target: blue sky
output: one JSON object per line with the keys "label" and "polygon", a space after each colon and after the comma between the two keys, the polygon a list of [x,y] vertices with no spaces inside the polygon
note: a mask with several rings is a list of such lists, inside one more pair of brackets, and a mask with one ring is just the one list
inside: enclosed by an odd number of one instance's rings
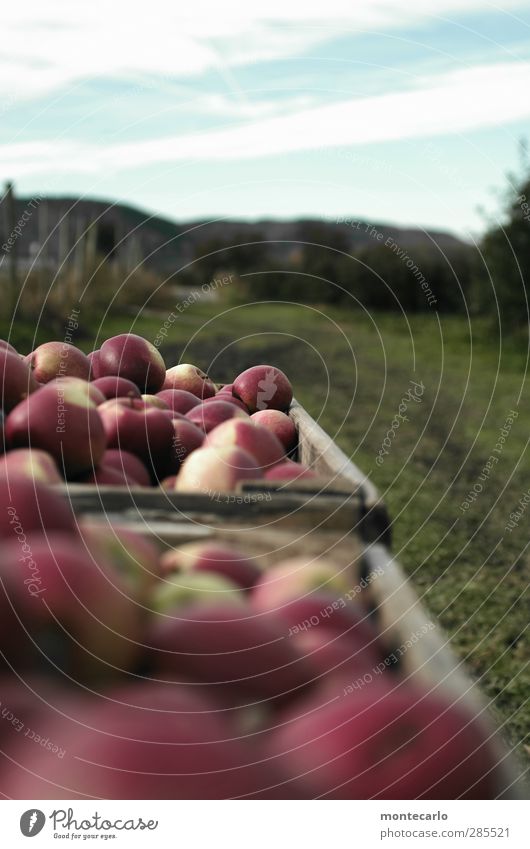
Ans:
{"label": "blue sky", "polygon": [[140,5],[120,1],[76,4],[66,0],[30,1],[4,9],[0,54],[0,179],[14,179],[19,194],[69,194],[120,200],[181,220],[216,217],[355,217],[449,230],[468,237],[484,228],[480,205],[494,214],[498,207],[495,190],[504,187],[506,172],[517,170],[519,138],[530,135],[530,3],[513,0],[492,4],[478,0],[411,0],[407,3],[390,0],[330,0],[315,4],[293,0],[268,0],[266,14],[237,1],[187,3],[184,18],[181,4],[155,0]]}

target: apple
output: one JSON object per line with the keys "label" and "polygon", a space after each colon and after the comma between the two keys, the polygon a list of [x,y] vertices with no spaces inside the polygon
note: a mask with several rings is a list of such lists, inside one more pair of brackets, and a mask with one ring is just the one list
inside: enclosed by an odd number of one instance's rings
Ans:
{"label": "apple", "polygon": [[216,573],[228,578],[243,589],[248,590],[255,584],[261,574],[261,570],[251,559],[232,547],[215,542],[199,542],[186,544],[170,550],[162,555],[160,563],[162,573],[166,575],[176,571],[189,572],[201,572]]}
{"label": "apple", "polygon": [[204,432],[198,427],[190,421],[184,418],[172,419],[173,435],[173,442],[167,470],[177,472],[186,458],[194,451],[201,447],[205,437]]}
{"label": "apple", "polygon": [[56,484],[64,482],[53,457],[45,451],[37,449],[20,448],[10,451],[0,459],[0,475],[9,479],[12,475],[19,476],[49,484]]}
{"label": "apple", "polygon": [[279,369],[273,366],[265,365],[258,365],[250,368],[241,373],[234,381],[232,389],[233,395],[242,401],[251,413],[261,410],[272,409],[284,411],[289,408],[293,395],[291,384],[285,374]]}
{"label": "apple", "polygon": [[0,349],[0,379],[1,383],[0,408],[6,413],[10,412],[14,407],[38,389],[38,385],[27,363],[15,353],[11,353],[8,349]]}
{"label": "apple", "polygon": [[151,486],[151,479],[149,473],[144,463],[135,455],[127,451],[118,449],[107,449],[104,454],[101,461],[101,465],[107,468],[113,468],[121,472],[129,479],[138,485],[143,486]]}
{"label": "apple", "polygon": [[[386,656],[377,632],[364,608],[356,602],[346,602],[341,596],[320,591],[302,597],[286,600],[281,607],[273,608],[274,615],[284,623],[286,637],[296,642],[299,651],[314,661],[314,666],[322,666],[322,661],[332,650],[317,652],[307,651],[306,634],[319,635],[321,644],[331,643],[336,651],[341,650],[344,659],[348,659],[347,668],[354,670],[373,671]],[[258,603],[251,596],[251,608],[268,616],[271,610],[263,597]]]}
{"label": "apple", "polygon": [[208,684],[229,687],[236,699],[239,693],[249,698],[283,700],[307,685],[313,674],[313,669],[297,651],[292,642],[286,640],[282,625],[273,616],[263,617],[256,616],[243,604],[196,603],[187,608],[176,611],[173,618],[159,616],[154,620],[148,641],[152,647],[154,667],[158,673],[183,676]]}
{"label": "apple", "polygon": [[202,399],[216,395],[216,389],[215,385],[205,372],[193,365],[189,364],[180,364],[167,370],[163,386],[163,390],[172,389],[184,390],[189,392]]}
{"label": "apple", "polygon": [[[254,747],[234,730],[232,722],[218,703],[207,698],[200,687],[146,682],[139,685],[115,687],[99,699],[85,699],[83,708],[74,710],[75,722],[68,723],[59,715],[45,723],[37,724],[41,735],[60,742],[64,757],[51,756],[43,747],[33,744],[27,745],[23,754],[17,758],[17,748],[11,750],[1,789],[6,796],[15,799],[63,800],[66,792],[68,799],[207,800],[250,798],[274,798],[278,792],[275,788],[281,780],[265,763],[259,763]],[[66,706],[65,715],[71,713]]]}
{"label": "apple", "polygon": [[254,586],[251,598],[251,604],[257,610],[275,610],[288,601],[299,599],[316,592],[328,593],[336,599],[344,597],[351,590],[351,578],[349,569],[342,569],[324,558],[312,558],[299,556],[280,561],[265,571]]}
{"label": "apple", "polygon": [[45,386],[60,388],[61,392],[66,387],[75,387],[77,392],[87,394],[90,400],[97,406],[103,403],[106,399],[102,392],[95,386],[94,382],[90,382],[73,376],[66,376],[68,377],[55,378],[48,382]]}
{"label": "apple", "polygon": [[222,448],[202,447],[194,451],[186,458],[178,475],[176,486],[176,491],[193,491],[213,495],[223,492],[233,492],[241,481],[248,480],[254,480],[261,477],[261,472],[254,457],[246,451],[236,447],[227,446]]}
{"label": "apple", "polygon": [[236,398],[232,395],[224,392],[220,392],[216,394],[216,395],[206,399],[202,402],[205,404],[222,402],[230,404],[246,413],[248,416],[248,411],[245,405],[240,400]]}
{"label": "apple", "polygon": [[91,385],[96,387],[103,395],[106,400],[118,397],[131,397],[140,398],[140,391],[136,385],[131,381],[119,376],[113,375],[99,378],[93,380]]}
{"label": "apple", "polygon": [[90,368],[90,380],[94,380],[100,378],[99,363],[99,359],[100,353],[99,349],[92,352],[87,355],[87,359],[89,360]]}
{"label": "apple", "polygon": [[136,481],[129,477],[121,470],[101,464],[98,467],[82,477],[78,478],[78,482],[88,484],[93,484],[97,486],[115,486],[131,488],[137,486]]}
{"label": "apple", "polygon": [[[39,740],[35,740],[30,733],[24,734],[24,728],[37,729],[41,723],[47,722],[61,710],[72,707],[73,700],[71,691],[52,678],[25,670],[23,677],[14,670],[5,670],[0,677],[0,691],[2,695],[2,720],[0,724],[0,747],[3,753],[1,788],[0,792],[4,793],[5,787],[2,779],[5,774],[7,759],[5,755],[7,749],[11,758],[16,750],[15,763],[22,764],[25,756],[24,747],[30,752],[39,746]],[[53,757],[58,757],[56,751]],[[25,741],[20,745],[24,737]]]}
{"label": "apple", "polygon": [[134,382],[142,392],[155,393],[161,389],[164,382],[166,371],[163,359],[157,348],[145,339],[132,333],[126,333],[108,339],[101,346],[98,366],[99,376],[118,375]]}
{"label": "apple", "polygon": [[211,404],[204,403],[191,409],[186,415],[188,419],[199,427],[206,433],[208,433],[224,421],[234,418],[243,418],[248,419],[248,414],[227,402],[214,400]]}
{"label": "apple", "polygon": [[[2,560],[8,595],[22,626],[40,657],[77,680],[112,675],[131,668],[138,654],[144,610],[136,601],[129,588],[110,558],[84,550],[79,537],[50,530],[45,533],[27,533],[26,540],[30,552],[21,567],[21,545],[18,539],[5,542],[2,549]],[[30,661],[32,651],[25,654]]]}
{"label": "apple", "polygon": [[5,350],[11,353],[17,355],[15,356],[20,357],[20,355],[16,349],[11,344],[4,340],[0,340],[0,350]]}
{"label": "apple", "polygon": [[377,638],[368,613],[354,600],[349,600],[335,594],[321,590],[307,593],[306,595],[286,599],[281,606],[273,607],[268,604],[264,594],[254,599],[251,592],[250,604],[256,614],[261,613],[268,615],[271,611],[278,619],[283,621],[289,634],[295,635],[306,630],[316,629],[350,636],[356,642],[371,646],[374,650],[377,645]]}
{"label": "apple", "polygon": [[162,409],[146,406],[143,399],[113,399],[106,402],[98,408],[106,435],[108,447],[127,451],[137,456],[157,475],[161,474],[170,461],[174,434],[172,422]]}
{"label": "apple", "polygon": [[37,382],[44,384],[55,378],[71,376],[85,380],[89,379],[91,365],[90,361],[85,354],[73,345],[58,341],[51,341],[41,345],[25,358],[30,367]]}
{"label": "apple", "polygon": [[169,475],[161,480],[159,485],[163,490],[168,492],[176,490],[176,484],[178,475]]}
{"label": "apple", "polygon": [[287,454],[297,447],[298,435],[296,427],[291,418],[280,410],[272,409],[266,409],[260,410],[252,414],[251,419],[256,423],[266,428],[276,435],[276,436],[283,445]]}
{"label": "apple", "polygon": [[166,401],[158,395],[142,394],[141,398],[142,398],[147,406],[155,407],[166,411],[171,409],[170,408]]}
{"label": "apple", "polygon": [[494,761],[486,739],[476,722],[460,707],[406,685],[394,688],[379,684],[361,690],[350,696],[315,707],[310,699],[296,706],[271,733],[265,754],[273,758],[278,767],[296,783],[301,781],[309,798],[346,799],[491,799],[496,797]]}
{"label": "apple", "polygon": [[105,431],[97,408],[90,396],[90,384],[74,378],[56,379],[36,391],[11,411],[6,421],[6,439],[10,447],[27,447],[43,449],[52,455],[68,480],[92,469],[100,462],[106,447]]}
{"label": "apple", "polygon": [[[159,558],[158,548],[152,540],[128,528],[107,520],[82,515],[78,522],[79,533],[87,550],[96,563],[102,560],[112,563],[113,568],[120,574],[122,581],[127,585],[127,593],[134,601],[143,605],[148,605],[153,591],[160,577]],[[140,611],[139,615],[145,619],[146,611]]]}
{"label": "apple", "polygon": [[264,476],[266,480],[275,481],[291,481],[313,479],[317,477],[316,473],[311,469],[305,465],[288,460],[279,463],[266,471]]}
{"label": "apple", "polygon": [[[297,649],[317,669],[313,685],[319,689],[323,700],[327,699],[332,692],[334,696],[359,689],[358,679],[363,679],[363,686],[369,686],[380,680],[375,672],[382,659],[377,650],[361,640],[357,641],[347,634],[343,634],[317,627],[301,631],[291,637]],[[383,675],[391,674],[383,669]]]}
{"label": "apple", "polygon": [[174,574],[160,582],[153,593],[152,601],[153,609],[159,613],[175,614],[178,608],[189,607],[190,603],[204,604],[209,603],[224,604],[243,603],[243,591],[237,584],[222,575],[209,572],[191,572]]}
{"label": "apple", "polygon": [[250,418],[242,415],[242,417],[232,418],[220,424],[209,433],[205,441],[205,447],[214,448],[237,447],[246,451],[255,457],[263,471],[280,462],[285,458],[284,448],[276,436],[265,428],[252,422]]}
{"label": "apple", "polygon": [[190,410],[201,403],[200,399],[192,393],[185,390],[173,389],[163,389],[157,394],[168,406],[173,411],[184,415]]}
{"label": "apple", "polygon": [[25,553],[25,536],[34,531],[56,531],[75,532],[75,518],[67,499],[38,480],[11,473],[7,476],[0,476],[0,539],[17,539],[21,554]]}

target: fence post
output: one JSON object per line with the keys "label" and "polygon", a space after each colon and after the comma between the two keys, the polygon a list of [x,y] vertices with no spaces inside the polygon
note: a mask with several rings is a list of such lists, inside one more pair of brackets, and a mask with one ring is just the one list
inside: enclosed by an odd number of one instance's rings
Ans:
{"label": "fence post", "polygon": [[[14,238],[8,254],[9,278],[9,289],[8,304],[10,311],[10,318],[13,316],[17,300],[18,292],[17,253],[17,239]],[[5,200],[4,202],[7,239],[14,234],[17,221],[16,214],[16,204],[13,183],[7,182],[5,186]]]}

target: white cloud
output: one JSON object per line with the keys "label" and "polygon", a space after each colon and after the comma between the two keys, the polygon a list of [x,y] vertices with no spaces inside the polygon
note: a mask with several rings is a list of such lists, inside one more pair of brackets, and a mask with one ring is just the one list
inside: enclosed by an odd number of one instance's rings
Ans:
{"label": "white cloud", "polygon": [[4,172],[16,178],[33,173],[95,173],[107,170],[117,171],[157,164],[184,161],[219,161],[248,159],[327,147],[362,144],[462,132],[517,120],[530,115],[530,63],[506,63],[473,68],[418,81],[418,87],[410,91],[356,99],[310,108],[302,108],[292,113],[224,129],[138,142],[92,145],[70,141],[38,142],[0,146],[0,158],[4,164]]}
{"label": "white cloud", "polygon": [[481,0],[410,0],[406,4],[401,0],[312,0],[267,0],[267,4],[249,4],[247,0],[195,0],[187,13],[182,13],[182,5],[171,0],[151,0],[146,4],[135,4],[127,0],[93,0],[89,4],[65,0],[26,0],[22,3],[3,4],[0,49],[0,96],[35,97],[70,86],[84,78],[152,74],[189,77],[220,66],[225,68],[295,55],[336,35],[372,28],[380,30],[406,28],[424,19],[484,10],[514,10],[523,5],[522,0],[506,0],[491,6]]}

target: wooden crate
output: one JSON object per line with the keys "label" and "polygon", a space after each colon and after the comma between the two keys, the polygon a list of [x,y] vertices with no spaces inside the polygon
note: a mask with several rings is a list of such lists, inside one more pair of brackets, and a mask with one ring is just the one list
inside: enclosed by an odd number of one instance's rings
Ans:
{"label": "wooden crate", "polygon": [[[325,557],[350,575],[352,589],[375,625],[388,657],[396,656],[401,675],[411,682],[458,705],[479,722],[496,755],[498,797],[505,799],[528,798],[528,789],[523,778],[524,769],[510,752],[488,709],[487,702],[461,662],[455,657],[439,624],[426,612],[400,566],[382,543],[367,544],[356,534],[345,528],[322,529],[294,526],[289,516],[280,517],[272,529],[249,522],[245,525],[238,517],[227,518],[222,527],[160,519],[137,521],[120,514],[117,520],[139,532],[155,538],[161,547],[177,546],[192,541],[214,541],[236,544],[242,551],[247,551],[265,568],[284,558],[298,556],[314,558]],[[414,634],[422,637],[408,647]],[[112,515],[105,519],[112,522]]]}
{"label": "wooden crate", "polygon": [[291,483],[281,482],[244,482],[235,494],[214,496],[192,493],[169,493],[157,488],[136,488],[99,486],[68,483],[65,488],[76,513],[95,513],[128,514],[129,518],[157,518],[169,523],[186,521],[211,525],[221,525],[227,520],[240,520],[244,524],[251,520],[259,524],[272,524],[284,516],[289,516],[293,524],[311,527],[328,527],[345,528],[357,532],[366,541],[384,540],[388,545],[390,536],[388,516],[375,488],[303,408],[295,400],[289,412],[299,432],[298,459],[315,470],[319,478]]}

